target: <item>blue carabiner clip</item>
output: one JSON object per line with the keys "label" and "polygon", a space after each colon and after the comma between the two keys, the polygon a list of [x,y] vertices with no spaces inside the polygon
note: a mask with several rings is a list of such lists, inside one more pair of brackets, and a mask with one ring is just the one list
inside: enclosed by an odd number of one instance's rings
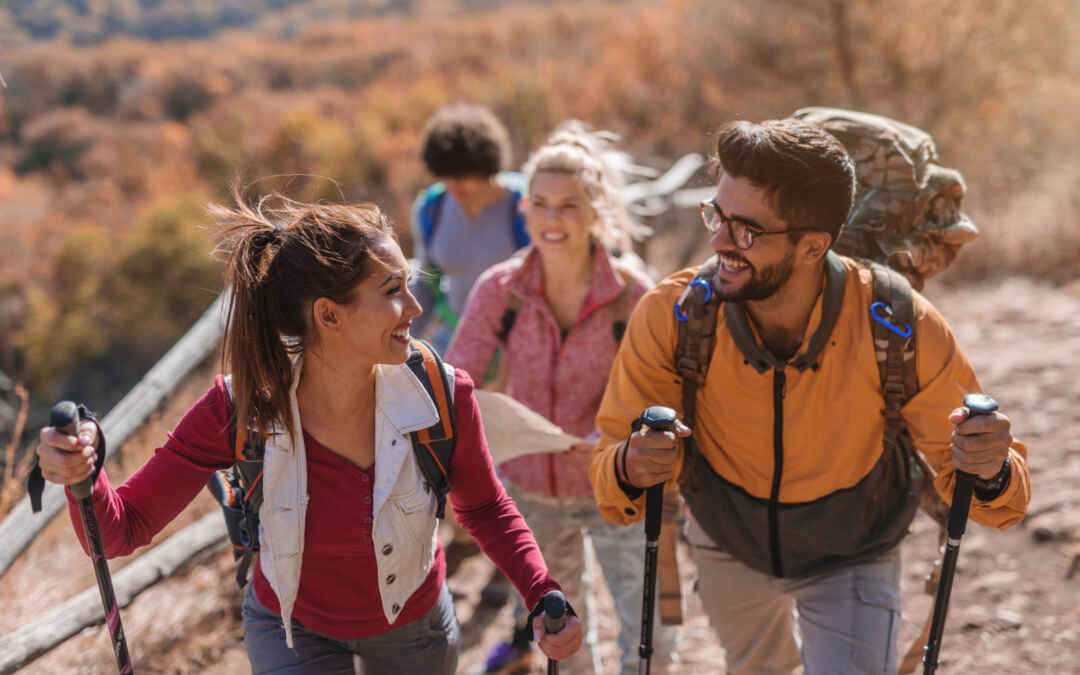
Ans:
{"label": "blue carabiner clip", "polygon": [[[882,325],[889,330],[903,338],[910,338],[912,334],[911,326],[908,323],[903,330],[889,321],[887,317],[891,317],[893,313],[890,307],[886,303],[878,301],[873,303],[870,307],[870,312],[872,319]],[[883,308],[885,316],[879,315],[876,310]]]}
{"label": "blue carabiner clip", "polygon": [[705,298],[704,302],[708,303],[711,297],[711,285],[703,279],[695,278],[688,286],[675,305],[674,312],[676,319],[680,322],[684,322],[688,320],[688,314],[681,313],[681,305],[695,286],[700,286],[705,288]]}

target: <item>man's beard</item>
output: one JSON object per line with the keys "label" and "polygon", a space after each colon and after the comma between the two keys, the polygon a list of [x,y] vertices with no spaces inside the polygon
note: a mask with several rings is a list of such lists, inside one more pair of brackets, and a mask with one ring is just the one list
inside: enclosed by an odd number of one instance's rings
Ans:
{"label": "man's beard", "polygon": [[764,300],[772,296],[787,283],[793,274],[794,266],[794,252],[789,252],[782,260],[760,270],[750,264],[751,277],[742,287],[736,290],[725,292],[724,284],[713,282],[714,290],[722,300],[739,303]]}

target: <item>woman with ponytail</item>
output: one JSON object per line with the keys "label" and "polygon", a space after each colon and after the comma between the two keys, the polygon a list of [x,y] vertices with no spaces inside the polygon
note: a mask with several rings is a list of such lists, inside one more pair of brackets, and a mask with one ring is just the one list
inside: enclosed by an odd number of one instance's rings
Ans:
{"label": "woman with ponytail", "polygon": [[[108,557],[125,555],[146,544],[196,496],[213,473],[235,462],[229,436],[230,424],[265,438],[259,560],[243,604],[245,643],[254,673],[353,673],[356,658],[366,673],[455,673],[461,637],[445,577],[445,558],[436,536],[436,495],[424,487],[408,434],[438,421],[438,407],[405,363],[411,351],[410,324],[422,311],[408,289],[409,269],[387,218],[373,205],[346,206],[298,203],[275,195],[248,207],[238,196],[235,208],[213,207],[227,261],[226,282],[233,292],[223,353],[231,377],[218,376],[209,391],[191,408],[155,455],[120,487],[113,489],[99,462],[98,426],[86,421],[75,438],[46,427],[37,451],[44,478],[68,486],[96,473],[93,497]],[[534,608],[559,585],[551,578],[531,533],[494,473],[469,375],[457,370],[452,379],[456,444],[448,470],[451,502],[459,521]],[[573,616],[561,632],[547,635],[539,616],[534,623],[542,650],[552,658],[566,658],[581,645],[581,624]]]}
{"label": "woman with ponytail", "polygon": [[[640,634],[644,534],[605,522],[596,508],[588,475],[595,435],[594,422],[623,328],[632,308],[652,285],[629,248],[636,229],[619,197],[621,175],[611,166],[613,134],[589,130],[580,122],[572,120],[561,125],[527,163],[528,191],[522,206],[532,244],[520,254],[485,271],[471,290],[458,330],[447,353],[447,360],[481,380],[499,349],[505,392],[585,442],[558,453],[529,455],[511,460],[498,467],[504,483],[531,527],[547,560],[572,597],[584,599],[585,535],[591,540],[618,613],[622,673],[638,672],[636,643]],[[487,660],[486,673],[514,673],[531,661],[525,601],[517,597],[517,629],[511,642],[498,645]],[[602,669],[592,641],[566,664],[572,673],[613,672],[610,664]],[[671,655],[674,636],[672,628],[657,626],[653,671],[662,672]],[[577,607],[585,623],[588,601]]]}

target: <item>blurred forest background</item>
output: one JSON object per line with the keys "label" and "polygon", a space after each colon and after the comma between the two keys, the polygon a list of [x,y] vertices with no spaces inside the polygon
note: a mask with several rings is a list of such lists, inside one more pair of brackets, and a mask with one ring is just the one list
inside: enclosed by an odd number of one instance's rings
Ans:
{"label": "blurred forest background", "polygon": [[[392,213],[408,251],[408,206],[428,180],[417,154],[419,130],[436,107],[459,99],[491,105],[511,130],[519,164],[559,121],[572,115],[622,134],[624,147],[641,162],[663,169],[684,152],[708,152],[711,131],[726,120],[782,117],[807,104],[849,107],[884,114],[926,129],[936,139],[943,164],[963,171],[969,190],[965,208],[984,233],[947,272],[946,283],[1020,274],[1068,285],[1080,278],[1080,140],[1075,124],[1080,101],[1080,5],[1070,0],[682,0],[579,2],[468,0],[7,0],[0,7],[0,208],[0,448],[8,445],[23,396],[30,401],[27,429],[39,427],[48,404],[59,397],[76,398],[106,412],[213,300],[222,283],[205,217],[206,203],[226,199],[229,181],[285,174],[323,175],[259,181],[252,190],[280,189],[303,199],[373,200]],[[685,213],[668,218],[695,227]]]}

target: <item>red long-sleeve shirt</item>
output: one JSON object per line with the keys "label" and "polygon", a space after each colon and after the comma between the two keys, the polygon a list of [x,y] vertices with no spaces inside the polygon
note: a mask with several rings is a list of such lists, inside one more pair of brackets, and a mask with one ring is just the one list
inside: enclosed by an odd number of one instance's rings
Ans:
{"label": "red long-sleeve shirt", "polygon": [[[372,487],[378,465],[365,470],[330,451],[305,432],[309,497],[299,592],[292,616],[310,629],[341,639],[354,639],[382,633],[422,617],[433,607],[447,570],[441,545],[428,578],[412,595],[392,627],[386,620],[379,596],[376,560],[372,539]],[[205,485],[212,472],[233,464],[227,429],[232,407],[222,376],[188,412],[155,455],[118,488],[112,488],[103,470],[97,478],[93,498],[107,557],[123,556],[146,544],[191,501]],[[454,406],[457,440],[450,470],[451,502],[459,522],[469,531],[489,557],[517,587],[532,608],[547,591],[559,588],[550,575],[528,526],[496,477],[484,436],[471,378],[463,371],[456,370]],[[274,612],[279,610],[277,599],[258,567],[252,580],[259,601]],[[86,549],[77,505],[69,490],[69,508],[78,538]]]}

